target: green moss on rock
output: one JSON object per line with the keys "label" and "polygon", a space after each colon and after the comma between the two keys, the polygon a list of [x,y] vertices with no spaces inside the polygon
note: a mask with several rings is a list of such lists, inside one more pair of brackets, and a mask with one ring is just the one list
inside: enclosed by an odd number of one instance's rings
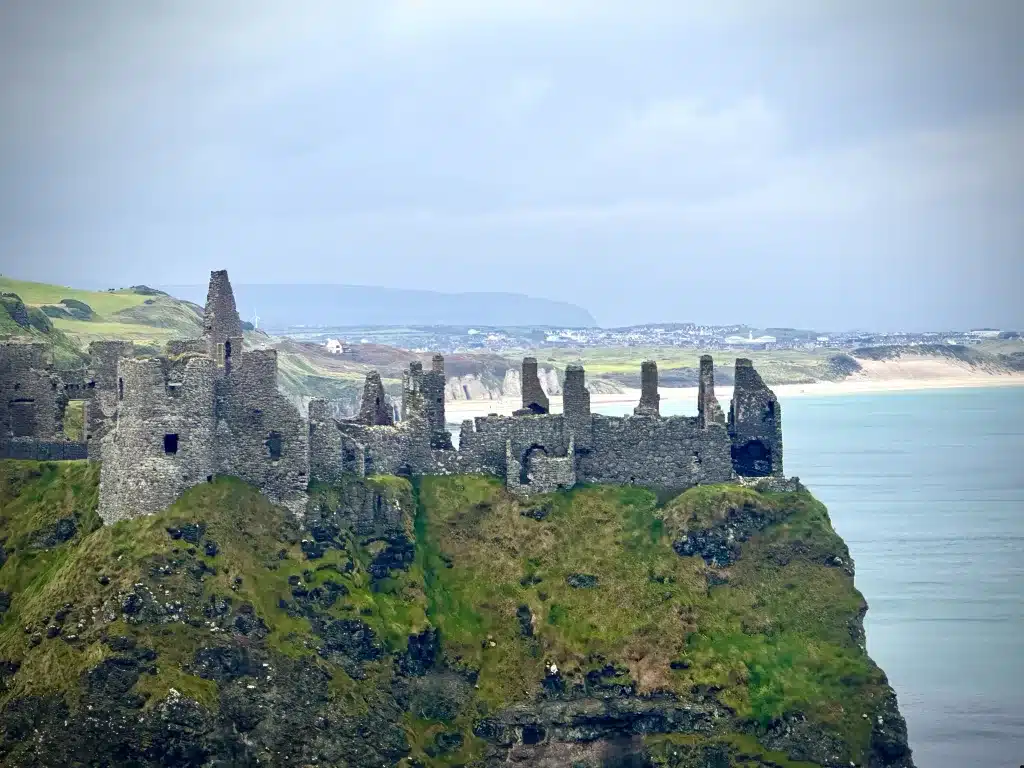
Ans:
{"label": "green moss on rock", "polygon": [[98,475],[95,464],[0,462],[0,539],[5,547],[0,587],[8,597],[0,629],[0,760],[20,765],[72,764],[81,759],[152,765],[189,753],[182,766],[213,761],[289,765],[496,766],[514,760],[538,766],[911,765],[901,721],[884,676],[865,654],[860,620],[866,605],[853,585],[848,551],[830,526],[825,508],[805,492],[771,493],[735,486],[697,487],[661,506],[654,494],[638,488],[586,487],[525,502],[509,496],[496,480],[479,476],[346,479],[337,486],[313,486],[306,518],[297,520],[236,479],[222,478],[192,489],[163,513],[101,527],[95,513]]}

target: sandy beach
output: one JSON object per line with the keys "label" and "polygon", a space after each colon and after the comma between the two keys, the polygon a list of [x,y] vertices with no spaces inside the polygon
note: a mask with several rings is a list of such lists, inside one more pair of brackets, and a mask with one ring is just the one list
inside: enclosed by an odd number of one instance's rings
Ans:
{"label": "sandy beach", "polygon": [[[973,368],[955,361],[928,359],[889,361],[860,360],[863,370],[840,382],[819,382],[773,386],[778,397],[847,395],[861,393],[873,393],[937,389],[1012,386],[1024,386],[1024,373],[993,373]],[[454,422],[495,413],[508,416],[522,404],[518,397],[504,397],[500,399],[449,401],[446,405],[447,421]],[[620,393],[591,395],[592,407],[597,411],[603,406],[628,406],[639,401],[640,389],[627,389]],[[660,387],[662,402],[681,405],[690,402],[696,412],[697,387],[680,388]],[[732,395],[732,386],[718,386],[715,393],[725,408]],[[555,395],[550,398],[553,413],[562,412],[561,396]]]}

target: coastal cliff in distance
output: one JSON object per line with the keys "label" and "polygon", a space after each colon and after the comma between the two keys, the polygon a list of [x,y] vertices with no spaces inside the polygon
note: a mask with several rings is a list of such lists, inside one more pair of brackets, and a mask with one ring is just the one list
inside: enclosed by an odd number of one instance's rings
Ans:
{"label": "coastal cliff in distance", "polygon": [[455,767],[517,764],[551,768],[778,766],[912,766],[904,723],[884,674],[867,656],[862,622],[867,606],[854,585],[852,559],[821,505],[796,481],[698,487],[666,500],[638,487],[592,486],[520,500],[509,495],[497,479],[475,476],[345,478],[339,485],[314,485],[305,512],[296,519],[235,478],[220,478],[193,488],[162,513],[102,526],[96,513],[98,465],[84,462],[45,463],[4,461],[0,471],[0,765],[223,766],[235,765]]}

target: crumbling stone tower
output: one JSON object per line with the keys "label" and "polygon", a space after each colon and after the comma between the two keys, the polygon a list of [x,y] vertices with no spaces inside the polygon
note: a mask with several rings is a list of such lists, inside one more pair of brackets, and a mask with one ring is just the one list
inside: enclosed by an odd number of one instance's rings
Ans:
{"label": "crumbling stone tower", "polygon": [[432,449],[449,450],[453,448],[450,434],[446,427],[445,401],[446,383],[444,360],[443,355],[435,354],[432,359],[432,370],[422,376],[422,393],[426,419],[430,430],[430,445]]}
{"label": "crumbling stone tower", "polygon": [[59,380],[53,375],[49,349],[43,343],[29,343],[5,342],[0,345],[0,444],[5,445],[16,438],[54,439],[60,431],[62,407]]}
{"label": "crumbling stone tower", "polygon": [[563,389],[563,415],[570,432],[574,437],[574,451],[588,451],[592,443],[591,403],[589,390],[585,386],[585,372],[583,366],[576,364],[569,364],[566,368]]}
{"label": "crumbling stone tower", "polygon": [[118,368],[119,361],[123,358],[131,358],[134,354],[134,347],[132,341],[95,341],[89,344],[90,363],[88,369],[89,386],[93,391],[86,410],[86,439],[90,460],[102,460],[102,439],[113,425],[116,418],[119,391]]}
{"label": "crumbling stone tower", "polygon": [[521,384],[522,402],[522,413],[531,412],[535,414],[546,414],[550,412],[549,400],[540,383],[538,372],[538,364],[535,357],[524,357],[522,364]]}
{"label": "crumbling stone tower", "polygon": [[216,270],[211,273],[204,315],[203,338],[207,354],[222,368],[230,370],[233,360],[242,352],[243,336],[241,321],[237,311],[234,296],[226,270]]}
{"label": "crumbling stone tower", "polygon": [[658,417],[660,413],[660,396],[658,392],[658,371],[656,362],[652,360],[642,361],[641,368],[641,397],[639,403],[634,409],[634,415]]}
{"label": "crumbling stone tower", "polygon": [[99,364],[104,370],[118,356],[116,382],[116,420],[103,439],[99,513],[106,523],[162,510],[187,488],[221,475],[234,475],[259,488],[268,498],[298,514],[305,506],[309,467],[309,428],[295,407],[277,389],[277,356],[275,350],[259,349],[243,353],[241,326],[226,271],[213,271],[211,277],[202,338],[169,345],[172,356],[137,360],[125,358],[113,347],[102,351]]}
{"label": "crumbling stone tower", "polygon": [[700,364],[698,398],[698,414],[699,424],[702,429],[706,429],[711,424],[725,425],[726,421],[724,413],[715,395],[714,370],[713,359],[711,355],[703,355],[700,359]]}
{"label": "crumbling stone tower", "polygon": [[751,359],[736,359],[734,393],[729,412],[728,429],[732,442],[732,460],[734,469],[739,475],[749,477],[772,476],[783,477],[783,452],[781,418],[781,407],[775,395],[767,386],[754,368]]}
{"label": "crumbling stone tower", "polygon": [[380,375],[376,370],[367,373],[358,417],[358,421],[369,426],[394,425],[393,408],[385,392]]}
{"label": "crumbling stone tower", "polygon": [[215,470],[215,389],[217,373],[214,361],[206,356],[194,356],[185,363],[184,375],[177,380],[171,365],[164,359],[121,359],[118,366],[117,422],[104,440],[100,485],[99,513],[106,524],[158,511],[173,503],[185,489],[212,478]]}

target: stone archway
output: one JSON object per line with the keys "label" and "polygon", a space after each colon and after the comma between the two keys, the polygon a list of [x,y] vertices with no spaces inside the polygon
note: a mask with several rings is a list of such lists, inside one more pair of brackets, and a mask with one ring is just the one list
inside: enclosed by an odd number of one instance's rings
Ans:
{"label": "stone archway", "polygon": [[520,464],[520,483],[526,485],[530,483],[529,472],[530,461],[535,454],[539,453],[548,457],[548,452],[546,448],[540,444],[534,443],[523,452]]}

